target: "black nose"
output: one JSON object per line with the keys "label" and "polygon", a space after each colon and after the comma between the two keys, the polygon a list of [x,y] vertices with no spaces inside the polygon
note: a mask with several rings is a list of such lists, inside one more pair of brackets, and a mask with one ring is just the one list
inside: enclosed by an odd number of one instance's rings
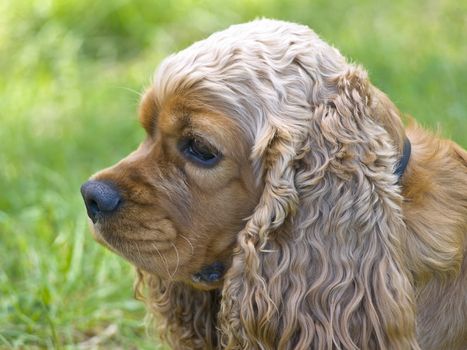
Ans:
{"label": "black nose", "polygon": [[88,215],[95,224],[99,218],[107,214],[110,214],[116,211],[121,201],[121,197],[115,186],[107,182],[91,180],[81,185],[81,191],[86,207]]}

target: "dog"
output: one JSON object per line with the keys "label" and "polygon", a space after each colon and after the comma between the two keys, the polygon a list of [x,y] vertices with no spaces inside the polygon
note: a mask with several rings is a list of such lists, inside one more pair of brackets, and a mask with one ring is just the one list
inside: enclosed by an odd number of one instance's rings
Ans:
{"label": "dog", "polygon": [[96,240],[135,265],[138,272],[136,288],[160,323],[162,338],[175,349],[467,349],[467,152],[453,142],[427,132],[413,122],[404,130],[401,113],[385,94],[371,84],[364,69],[350,62],[306,26],[280,21],[263,19],[229,27],[163,60],[140,103],[139,120],[147,134],[138,149],[112,167],[96,173],[81,189]]}

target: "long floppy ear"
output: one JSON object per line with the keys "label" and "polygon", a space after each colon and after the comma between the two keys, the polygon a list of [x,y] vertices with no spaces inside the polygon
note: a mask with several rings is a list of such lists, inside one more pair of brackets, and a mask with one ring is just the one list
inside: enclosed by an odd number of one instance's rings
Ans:
{"label": "long floppy ear", "polygon": [[[230,349],[258,348],[265,349],[327,349],[334,348],[357,349],[418,349],[416,338],[413,287],[403,252],[405,229],[401,216],[401,199],[393,170],[396,163],[400,121],[390,121],[391,115],[397,118],[396,111],[383,110],[382,98],[369,83],[363,70],[349,65],[348,70],[327,78],[326,85],[333,86],[334,93],[310,110],[308,122],[289,128],[296,116],[284,116],[282,123],[263,128],[254,150],[262,159],[264,175],[264,190],[258,206],[239,237],[238,247],[224,285],[220,316],[224,346]],[[371,115],[380,109],[385,115]]]}
{"label": "long floppy ear", "polygon": [[[220,294],[219,290],[205,291],[197,290],[184,283],[166,281],[156,276],[138,271],[138,277],[135,286],[135,293],[137,298],[145,301],[156,318],[161,339],[166,342],[175,350],[212,350],[217,349],[218,344],[216,322],[219,305]],[[149,295],[144,296],[143,285],[147,285]]]}

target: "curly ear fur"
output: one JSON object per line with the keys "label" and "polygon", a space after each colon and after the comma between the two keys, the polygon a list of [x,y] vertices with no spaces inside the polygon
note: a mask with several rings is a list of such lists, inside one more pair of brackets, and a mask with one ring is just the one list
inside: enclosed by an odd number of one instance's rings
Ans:
{"label": "curly ear fur", "polygon": [[239,246],[224,286],[220,317],[223,335],[223,346],[229,349],[259,348],[268,349],[344,348],[349,349],[417,349],[413,288],[402,250],[406,229],[401,217],[401,200],[393,171],[397,156],[397,141],[391,137],[386,125],[372,116],[371,88],[364,72],[357,67],[347,66],[348,70],[328,77],[327,86],[335,86],[335,94],[315,106],[309,113],[308,123],[295,128],[293,133],[277,124],[260,129],[266,134],[258,137],[264,144],[255,146],[254,156],[263,158],[264,190],[257,208],[239,237]]}
{"label": "curly ear fur", "polygon": [[[220,301],[220,290],[205,291],[197,290],[181,282],[169,282],[151,274],[146,274],[138,269],[138,277],[135,286],[136,298],[145,301],[154,315],[160,316],[158,322],[160,338],[169,344],[173,350],[210,350],[218,348],[216,322]],[[142,289],[146,284],[150,294],[146,299]]]}

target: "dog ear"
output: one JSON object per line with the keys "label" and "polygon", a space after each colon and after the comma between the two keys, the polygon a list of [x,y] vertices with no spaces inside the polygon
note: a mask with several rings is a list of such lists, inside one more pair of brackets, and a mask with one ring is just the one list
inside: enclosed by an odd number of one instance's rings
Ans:
{"label": "dog ear", "polygon": [[[146,302],[153,315],[163,317],[157,318],[160,337],[174,349],[187,349],[210,350],[217,349],[217,333],[216,322],[219,305],[220,293],[218,290],[204,291],[195,289],[184,283],[166,281],[154,275],[148,274],[138,271],[138,276],[135,285],[135,295],[137,299],[142,300]],[[150,294],[146,299],[142,290],[145,284],[148,286],[148,291]]]}
{"label": "dog ear", "polygon": [[296,116],[283,116],[284,129],[280,125],[264,127],[252,154],[262,157],[264,189],[257,208],[239,236],[238,247],[225,281],[220,316],[223,335],[223,345],[229,348],[339,348],[354,349],[378,348],[385,349],[418,348],[415,336],[415,316],[412,284],[403,252],[405,227],[401,217],[401,200],[393,169],[397,159],[396,141],[381,116],[372,115],[378,108],[389,115],[392,111],[384,110],[381,102],[376,109],[372,99],[373,89],[367,79],[365,71],[350,65],[348,71],[332,77],[326,83],[335,88],[335,95],[312,108],[307,124],[296,125],[291,129],[285,125]]}

